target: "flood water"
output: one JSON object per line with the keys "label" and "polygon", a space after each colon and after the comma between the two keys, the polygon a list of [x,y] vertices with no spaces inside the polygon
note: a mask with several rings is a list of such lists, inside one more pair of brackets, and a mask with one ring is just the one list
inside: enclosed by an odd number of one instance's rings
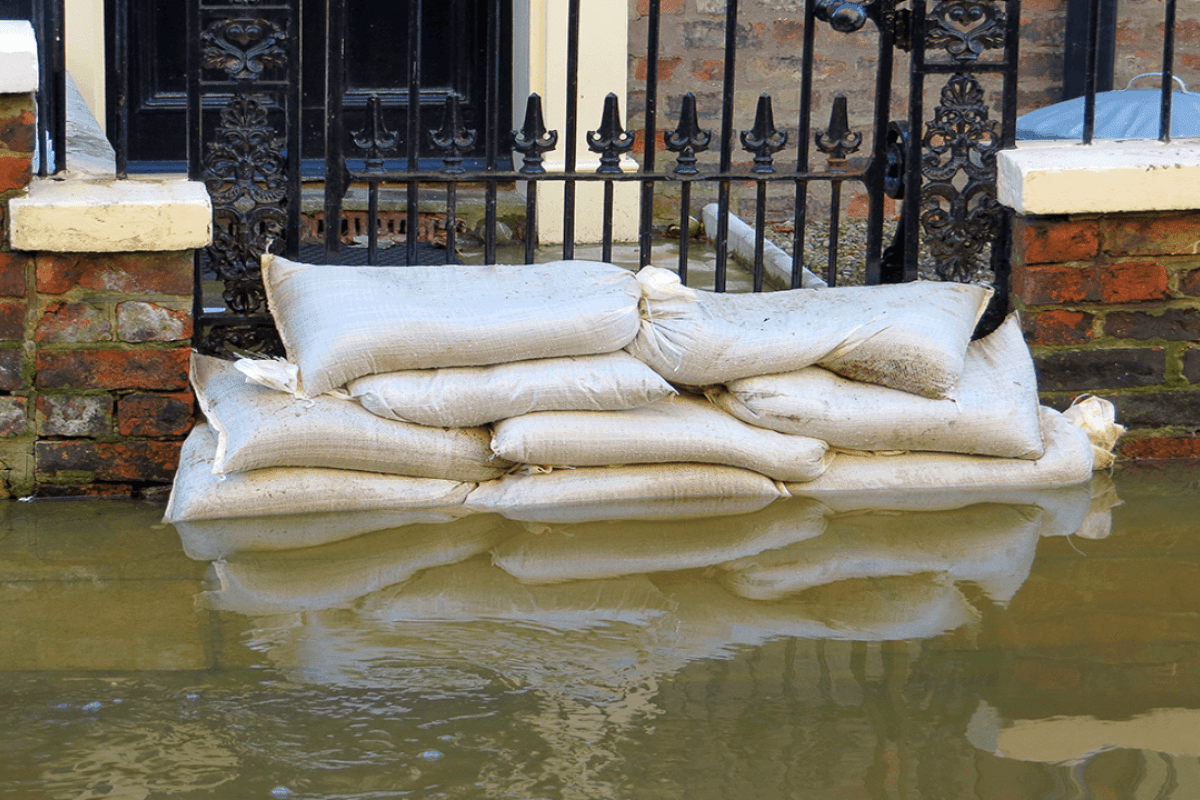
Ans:
{"label": "flood water", "polygon": [[209,556],[290,527],[309,541],[335,538],[388,521],[335,517],[262,529],[240,522],[177,530],[159,523],[161,504],[55,501],[5,504],[0,511],[0,795],[4,798],[748,798],[1136,799],[1200,798],[1200,463],[1165,462],[1128,467],[1080,492],[966,498],[968,508],[904,497],[832,508],[794,499],[726,516],[682,521],[514,522],[486,515],[384,530],[294,551],[232,554],[214,564],[185,555]]}

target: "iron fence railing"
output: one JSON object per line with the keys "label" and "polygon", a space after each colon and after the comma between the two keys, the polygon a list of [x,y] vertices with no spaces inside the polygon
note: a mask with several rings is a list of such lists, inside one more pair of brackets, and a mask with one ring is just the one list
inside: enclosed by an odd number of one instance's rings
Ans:
{"label": "iron fence railing", "polygon": [[28,20],[34,29],[38,50],[39,88],[36,94],[36,155],[39,175],[44,177],[66,170],[66,149],[67,82],[65,46],[65,0],[0,0],[0,19]]}

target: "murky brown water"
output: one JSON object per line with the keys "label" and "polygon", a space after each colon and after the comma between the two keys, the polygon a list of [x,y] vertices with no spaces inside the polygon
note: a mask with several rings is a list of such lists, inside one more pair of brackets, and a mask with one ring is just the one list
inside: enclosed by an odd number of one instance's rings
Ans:
{"label": "murky brown water", "polygon": [[[176,530],[158,523],[162,508],[149,503],[85,502],[9,503],[0,512],[0,798],[822,798],[1196,798],[1200,789],[1200,463],[1170,463],[1124,469],[1116,477],[1117,508],[1111,491],[972,497],[969,508],[880,513],[790,501],[748,513],[685,522],[519,523],[481,516],[372,533],[300,551],[233,555],[215,567],[186,557]],[[213,553],[264,533],[234,524],[187,530],[190,551]],[[297,535],[333,539],[353,531],[351,520],[325,518]]]}

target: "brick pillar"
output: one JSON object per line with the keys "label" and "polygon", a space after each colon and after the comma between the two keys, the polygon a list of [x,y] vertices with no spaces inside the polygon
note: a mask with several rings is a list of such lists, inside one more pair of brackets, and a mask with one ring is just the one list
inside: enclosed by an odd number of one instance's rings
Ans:
{"label": "brick pillar", "polygon": [[1023,311],[1024,328],[1037,363],[1043,401],[1061,409],[1080,393],[1100,394],[1116,403],[1119,420],[1131,429],[1119,448],[1128,457],[1200,457],[1200,293],[1200,212],[1117,213],[1087,217],[1027,217],[1019,220],[1015,231],[1012,282],[1014,305]]}

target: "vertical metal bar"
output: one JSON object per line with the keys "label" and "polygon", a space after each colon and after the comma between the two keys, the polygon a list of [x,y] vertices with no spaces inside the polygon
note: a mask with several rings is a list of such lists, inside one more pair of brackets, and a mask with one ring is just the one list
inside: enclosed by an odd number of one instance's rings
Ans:
{"label": "vertical metal bar", "polygon": [[614,192],[613,181],[607,179],[604,183],[604,193],[602,215],[603,232],[602,237],[602,261],[611,263],[613,240],[612,231]]}
{"label": "vertical metal bar", "polygon": [[[734,88],[737,45],[736,40],[737,34],[738,0],[727,0],[726,9],[721,140],[720,173],[727,174],[731,168],[733,141]],[[719,183],[718,202],[718,229],[715,244],[716,255],[715,292],[725,291],[728,250],[728,219],[730,203],[730,182],[728,178],[722,178]]]}
{"label": "vertical metal bar", "polygon": [[681,201],[680,218],[680,237],[678,267],[677,272],[682,285],[687,285],[687,274],[690,240],[691,182],[686,180],[681,183],[680,190]]}
{"label": "vertical metal bar", "polygon": [[761,292],[763,288],[765,241],[765,214],[767,199],[767,185],[765,181],[759,180],[756,187],[756,204],[755,241],[753,271],[753,292]]}
{"label": "vertical metal bar", "polygon": [[[814,41],[815,29],[814,0],[807,0],[804,17],[804,24],[797,150],[797,173],[803,173],[809,169],[809,152],[811,132],[812,77],[814,66]],[[807,217],[808,181],[796,180],[795,187],[791,288],[800,288],[802,284]]]}
{"label": "vertical metal bar", "polygon": [[1164,27],[1163,60],[1162,69],[1162,92],[1160,126],[1160,141],[1169,142],[1171,137],[1171,123],[1174,86],[1174,53],[1176,18],[1176,0],[1166,0]]}
{"label": "vertical metal bar", "polygon": [[[490,173],[498,168],[499,141],[505,129],[501,127],[499,114],[500,58],[500,0],[491,0],[488,5],[487,33],[488,37],[487,50],[486,90],[487,120],[486,125],[488,132],[485,141],[486,168]],[[485,183],[485,247],[484,260],[486,264],[496,263],[496,251],[497,181],[493,177]]]}
{"label": "vertical metal bar", "polygon": [[[126,179],[128,174],[129,132],[129,110],[128,39],[128,2],[116,2],[114,9],[113,49],[116,63],[111,66],[114,76],[116,109],[114,114],[116,125],[115,170],[117,179]],[[190,49],[192,41],[189,37],[187,45]]]}
{"label": "vertical metal bar", "polygon": [[51,101],[50,37],[48,31],[47,11],[44,3],[34,2],[32,6],[32,21],[36,34],[38,47],[39,87],[36,98],[37,112],[36,130],[38,143],[37,148],[39,156],[38,176],[45,177],[50,173],[50,152],[49,145],[51,110]]}
{"label": "vertical metal bar", "polygon": [[287,23],[292,34],[288,37],[289,43],[286,100],[286,116],[288,159],[286,166],[288,181],[286,208],[287,217],[283,253],[287,258],[299,258],[301,233],[302,195],[301,167],[302,161],[302,68],[300,46],[300,32],[302,25],[304,0],[292,0]]}
{"label": "vertical metal bar", "polygon": [[53,128],[52,137],[55,157],[54,170],[58,174],[66,169],[67,144],[66,138],[66,78],[65,55],[65,13],[64,0],[51,0],[53,29],[52,42],[53,76],[52,84],[53,102]]}
{"label": "vertical metal bar", "polygon": [[1088,36],[1085,57],[1085,70],[1084,116],[1082,144],[1089,144],[1093,141],[1095,120],[1095,108],[1097,88],[1097,53],[1100,24],[1100,0],[1090,0],[1089,4],[1088,29]]}
{"label": "vertical metal bar", "polygon": [[[652,173],[655,168],[655,151],[657,143],[658,56],[660,47],[661,0],[650,0],[648,24],[646,99],[644,133],[643,172]],[[655,185],[653,181],[646,180],[641,185],[641,215],[639,225],[639,262],[642,267],[651,264],[653,212]]]}
{"label": "vertical metal bar", "polygon": [[[412,0],[408,5],[409,10],[408,47],[409,65],[408,69],[406,166],[409,173],[416,173],[419,169],[418,147],[421,129],[420,120],[421,105],[420,92],[422,83],[421,66],[422,56],[423,0]],[[418,261],[417,252],[419,217],[419,183],[410,179],[406,184],[406,264],[413,265]],[[377,219],[371,218],[368,223],[373,226],[378,224]]]}
{"label": "vertical metal bar", "polygon": [[445,231],[446,235],[444,264],[452,264],[456,262],[457,244],[457,177],[447,181],[446,188],[447,195],[446,204],[446,220]]}
{"label": "vertical metal bar", "polygon": [[842,185],[843,180],[833,180],[830,184],[831,197],[830,202],[830,214],[826,280],[829,287],[837,286],[837,267],[839,244]]}
{"label": "vertical metal bar", "polygon": [[340,251],[340,238],[343,196],[345,189],[345,167],[344,156],[345,136],[344,123],[346,0],[325,0],[326,14],[326,95],[325,101],[326,177],[324,208],[326,262],[330,264]]}
{"label": "vertical metal bar", "polygon": [[886,201],[883,189],[883,172],[886,162],[887,140],[890,117],[890,107],[895,43],[892,25],[881,25],[879,33],[878,69],[876,79],[872,164],[877,170],[866,185],[868,196],[868,212],[866,236],[865,281],[867,285],[878,285],[882,280],[883,220]]}
{"label": "vertical metal bar", "polygon": [[537,194],[538,182],[532,180],[527,183],[526,202],[524,263],[531,265],[534,261],[536,244],[538,240],[538,215]]}
{"label": "vertical metal bar", "polygon": [[927,33],[926,0],[912,0],[912,28],[913,44],[910,57],[909,106],[909,142],[905,160],[905,190],[902,218],[900,223],[904,228],[903,281],[916,280],[919,260],[920,244],[919,217],[923,191],[921,167],[921,149],[924,126],[924,98],[926,57],[925,46]]}
{"label": "vertical metal bar", "polygon": [[578,76],[580,9],[580,0],[569,0],[568,12],[566,111],[566,128],[565,171],[568,177],[564,182],[563,259],[570,259],[574,258],[575,212],[576,186],[571,176],[575,173],[577,166],[578,102]]}
{"label": "vertical metal bar", "polygon": [[378,240],[378,231],[379,227],[378,214],[379,181],[373,179],[368,182],[368,246],[367,261],[368,265],[373,265],[377,262]]}
{"label": "vertical metal bar", "polygon": [[[185,112],[186,151],[188,178],[197,181],[200,177],[200,152],[202,140],[199,51],[200,46],[199,35],[200,21],[199,0],[186,0],[185,11],[185,67],[187,90]],[[198,248],[193,255],[193,295],[192,312],[194,324],[194,340],[202,340],[205,315],[203,296],[202,267],[205,257],[205,248]],[[127,114],[127,106],[122,111]]]}

